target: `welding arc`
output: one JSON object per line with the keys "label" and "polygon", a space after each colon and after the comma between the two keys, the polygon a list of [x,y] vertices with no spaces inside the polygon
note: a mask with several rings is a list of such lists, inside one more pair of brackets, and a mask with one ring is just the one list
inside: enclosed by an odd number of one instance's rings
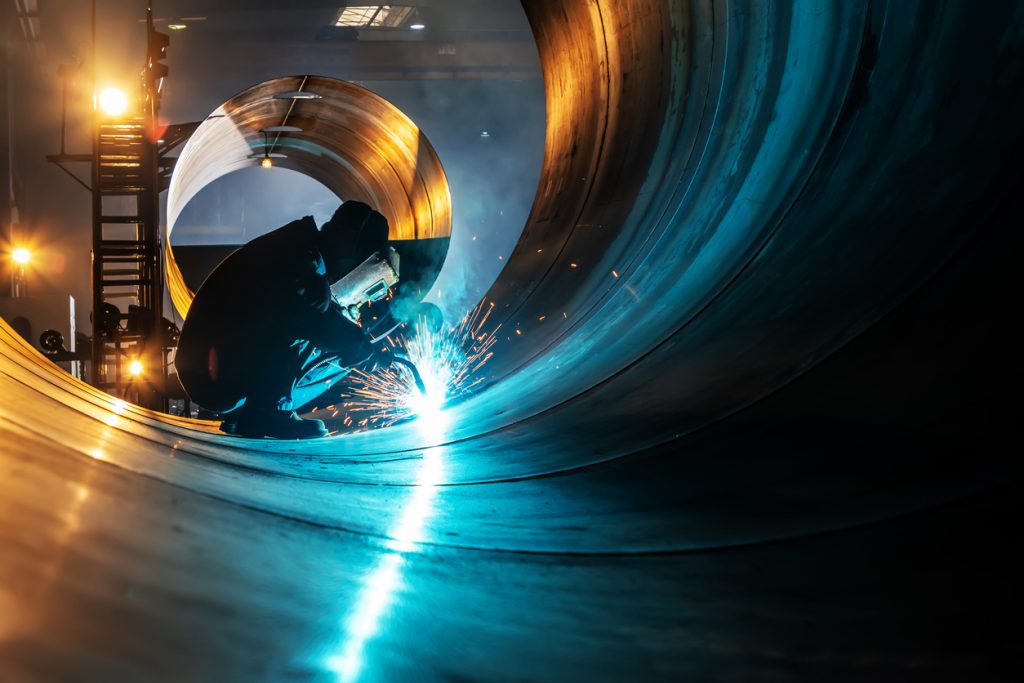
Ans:
{"label": "welding arc", "polygon": [[423,396],[429,395],[416,365],[410,360],[401,356],[395,355],[393,360],[407,368],[411,373],[418,389]]}

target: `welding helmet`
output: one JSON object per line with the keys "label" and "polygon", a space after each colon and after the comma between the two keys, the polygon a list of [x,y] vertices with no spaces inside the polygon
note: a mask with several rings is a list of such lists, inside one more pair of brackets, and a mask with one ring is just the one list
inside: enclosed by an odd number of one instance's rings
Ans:
{"label": "welding helmet", "polygon": [[342,278],[331,285],[331,292],[334,299],[353,321],[358,321],[362,305],[380,302],[388,298],[399,281],[400,262],[398,253],[392,247],[386,249],[374,252],[362,264],[351,270]]}
{"label": "welding helmet", "polygon": [[373,253],[384,251],[388,245],[388,223],[385,217],[365,203],[351,200],[343,203],[337,210],[331,219],[321,227],[320,251],[323,256],[328,278],[332,281],[336,281],[370,257]]}

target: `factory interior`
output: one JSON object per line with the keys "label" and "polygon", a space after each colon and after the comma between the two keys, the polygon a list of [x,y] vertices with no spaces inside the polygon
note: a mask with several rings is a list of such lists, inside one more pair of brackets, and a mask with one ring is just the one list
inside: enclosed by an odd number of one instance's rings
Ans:
{"label": "factory interior", "polygon": [[[1020,527],[1024,486],[1018,448],[1021,379],[1020,282],[1024,216],[1024,2],[1001,0],[412,0],[392,5],[328,0],[1,0],[0,22],[0,681],[1020,681],[1022,660]],[[239,260],[292,224],[325,241],[344,210],[386,219],[386,245],[336,280],[327,245],[311,257],[329,312],[370,356],[332,356],[288,374],[292,401],[257,409],[259,391],[280,368],[279,338],[327,348],[304,330],[279,328],[297,313],[278,290],[293,262],[287,240],[271,261]],[[225,386],[227,341],[187,348],[202,320],[233,336],[247,393],[217,402],[196,377]],[[235,303],[208,309],[218,275]]]}

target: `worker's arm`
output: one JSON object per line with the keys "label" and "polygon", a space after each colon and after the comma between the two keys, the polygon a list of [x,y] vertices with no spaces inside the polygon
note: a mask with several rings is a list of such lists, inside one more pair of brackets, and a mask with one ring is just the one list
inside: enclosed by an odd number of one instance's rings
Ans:
{"label": "worker's arm", "polygon": [[319,348],[325,351],[341,353],[353,365],[363,361],[373,354],[374,348],[360,327],[346,317],[340,305],[333,299],[327,277],[314,271],[305,275],[297,284],[297,289],[303,310],[300,316],[307,337]]}

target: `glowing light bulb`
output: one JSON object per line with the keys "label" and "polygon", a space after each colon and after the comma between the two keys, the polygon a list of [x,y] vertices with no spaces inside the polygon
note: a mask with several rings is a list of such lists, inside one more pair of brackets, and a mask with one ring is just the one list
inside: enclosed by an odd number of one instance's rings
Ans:
{"label": "glowing light bulb", "polygon": [[269,169],[273,167],[273,163],[271,158],[268,156],[262,159],[261,163],[261,167],[265,169]]}
{"label": "glowing light bulb", "polygon": [[141,361],[137,359],[130,361],[128,369],[130,374],[134,377],[138,377],[144,372],[144,367]]}
{"label": "glowing light bulb", "polygon": [[420,23],[417,23],[410,25],[409,29],[414,30],[423,30],[426,28],[424,24]]}
{"label": "glowing light bulb", "polygon": [[102,111],[109,115],[115,116],[123,114],[126,110],[128,105],[128,99],[125,93],[115,88],[108,88],[99,93],[99,105]]}
{"label": "glowing light bulb", "polygon": [[27,265],[31,259],[31,254],[26,248],[17,248],[12,253],[12,258],[14,262],[20,265]]}

